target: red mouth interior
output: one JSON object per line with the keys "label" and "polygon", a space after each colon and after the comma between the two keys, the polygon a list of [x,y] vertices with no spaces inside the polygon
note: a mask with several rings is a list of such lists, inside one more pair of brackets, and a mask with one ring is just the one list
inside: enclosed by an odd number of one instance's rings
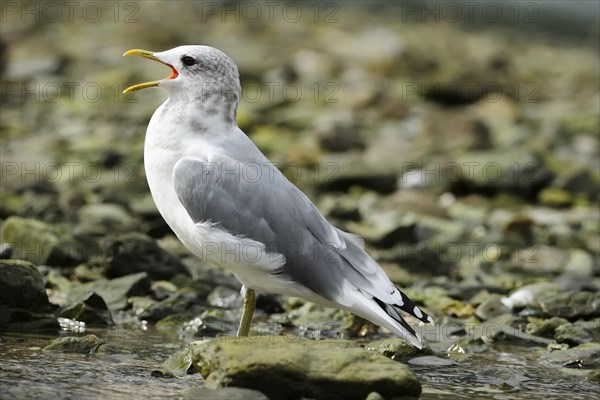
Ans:
{"label": "red mouth interior", "polygon": [[166,79],[173,79],[177,78],[179,74],[178,73],[176,69],[171,65],[169,64],[165,64],[170,67],[172,71],[172,74]]}

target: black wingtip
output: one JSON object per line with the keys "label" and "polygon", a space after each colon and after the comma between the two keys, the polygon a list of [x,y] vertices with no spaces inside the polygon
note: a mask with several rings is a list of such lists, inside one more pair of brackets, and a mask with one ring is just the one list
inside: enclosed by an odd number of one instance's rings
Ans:
{"label": "black wingtip", "polygon": [[406,322],[393,306],[382,301],[374,297],[375,302],[391,317],[410,333],[413,336],[418,339],[416,333],[412,327]]}
{"label": "black wingtip", "polygon": [[433,318],[423,311],[404,293],[397,288],[399,293],[402,297],[403,303],[401,304],[395,304],[394,306],[413,316],[419,320],[425,323],[433,323]]}

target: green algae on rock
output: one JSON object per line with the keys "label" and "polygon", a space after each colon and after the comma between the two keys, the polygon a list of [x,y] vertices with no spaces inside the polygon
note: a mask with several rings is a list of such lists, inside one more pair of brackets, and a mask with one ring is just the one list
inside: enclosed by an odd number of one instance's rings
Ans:
{"label": "green algae on rock", "polygon": [[266,394],[270,400],[310,398],[329,399],[352,399],[363,400],[370,392],[376,392],[385,398],[394,398],[400,396],[418,396],[421,392],[421,386],[413,372],[405,365],[360,347],[357,343],[338,340],[311,341],[293,336],[259,336],[240,340],[233,337],[228,337],[192,343],[189,348],[176,354],[163,365],[167,371],[176,376],[187,372],[193,365],[206,380],[205,387],[211,389],[232,386],[254,389]]}
{"label": "green algae on rock", "polygon": [[19,259],[23,259],[31,262],[37,265],[43,264],[61,266],[67,266],[77,264],[83,260],[83,247],[77,244],[75,239],[58,227],[33,219],[11,216],[2,225],[1,237],[3,243],[10,243],[13,247],[13,257]]}
{"label": "green algae on rock", "polygon": [[43,348],[43,350],[69,353],[77,353],[88,354],[97,353],[102,346],[106,345],[105,341],[100,339],[95,335],[87,335],[82,337],[64,337],[53,340],[50,344]]}

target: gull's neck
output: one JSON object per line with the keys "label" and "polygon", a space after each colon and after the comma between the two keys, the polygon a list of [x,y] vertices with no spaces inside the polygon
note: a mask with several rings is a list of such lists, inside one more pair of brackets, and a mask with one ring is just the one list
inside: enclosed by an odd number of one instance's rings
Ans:
{"label": "gull's neck", "polygon": [[236,135],[239,130],[236,123],[237,96],[228,97],[215,94],[211,96],[189,95],[190,91],[184,92],[171,91],[169,97],[154,113],[147,129],[145,144],[145,152],[148,157],[151,152],[167,152],[174,161],[185,155],[196,154],[201,154],[208,151],[215,146],[223,146],[232,135]]}
{"label": "gull's neck", "polygon": [[204,121],[213,125],[222,125],[228,127],[232,127],[236,126],[236,116],[239,99],[239,93],[232,91],[220,91],[212,92],[208,90],[200,90],[196,91],[186,90],[170,91],[169,98],[165,104],[165,108],[174,109],[185,110],[186,117]]}

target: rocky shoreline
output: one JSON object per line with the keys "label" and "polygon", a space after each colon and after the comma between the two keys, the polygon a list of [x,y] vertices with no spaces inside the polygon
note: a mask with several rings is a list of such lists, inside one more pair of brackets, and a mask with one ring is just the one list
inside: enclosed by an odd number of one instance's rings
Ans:
{"label": "rocky shoreline", "polygon": [[[517,395],[546,388],[558,396],[577,386],[584,397],[597,391],[600,367],[600,244],[599,59],[589,46],[536,37],[529,40],[492,31],[472,32],[447,24],[399,24],[392,17],[363,21],[351,36],[343,33],[361,20],[359,15],[342,13],[338,24],[319,25],[303,20],[292,27],[311,47],[285,38],[291,24],[268,24],[258,34],[246,25],[225,25],[211,19],[199,29],[209,44],[225,49],[239,64],[245,92],[237,122],[292,182],[305,191],[334,225],[364,237],[368,250],[398,285],[436,320],[436,327],[417,327],[427,346],[420,352],[363,320],[341,311],[325,309],[298,299],[261,295],[250,340],[234,340],[240,311],[239,283],[228,273],[193,257],[178,241],[155,209],[143,171],[143,131],[163,93],[123,97],[115,85],[164,73],[118,58],[124,49],[135,47],[168,48],[170,43],[193,40],[184,28],[194,17],[184,14],[179,24],[160,37],[144,24],[130,25],[127,31],[138,40],[130,46],[106,24],[77,26],[83,34],[69,46],[39,51],[49,41],[68,37],[74,25],[7,25],[9,39],[2,46],[2,191],[0,195],[0,353],[9,354],[12,338],[33,333],[48,339],[39,354],[83,354],[93,357],[131,355],[139,351],[102,337],[113,330],[157,331],[173,344],[170,354],[143,372],[148,379],[195,376],[197,384],[183,398],[199,398],[208,388],[224,394],[220,398],[288,398],[369,399],[447,395],[463,387],[466,393]],[[64,91],[54,102],[39,88],[84,77],[71,102]],[[95,31],[106,32],[104,46],[92,57],[87,56]],[[507,365],[497,377],[487,370],[505,362],[521,366],[523,375],[513,374]],[[276,82],[275,88],[302,88],[299,98],[277,89],[270,98],[264,84]],[[81,94],[85,83],[102,88],[96,102]],[[141,7],[145,19],[160,19],[158,11]],[[475,364],[482,364],[481,381],[473,380]],[[461,371],[455,383],[451,371]]]}

